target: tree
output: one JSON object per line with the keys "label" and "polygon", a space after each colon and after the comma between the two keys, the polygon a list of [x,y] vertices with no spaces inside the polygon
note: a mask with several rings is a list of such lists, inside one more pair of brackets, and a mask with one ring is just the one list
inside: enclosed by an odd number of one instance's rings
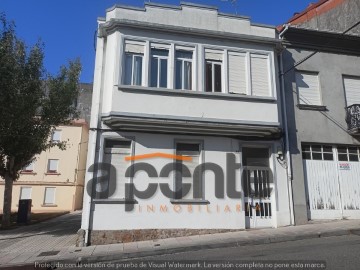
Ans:
{"label": "tree", "polygon": [[0,176],[5,182],[2,227],[10,227],[10,220],[13,182],[19,178],[19,174],[22,168],[28,165],[34,160],[34,156],[52,147],[56,146],[63,150],[66,148],[66,142],[53,143],[49,138],[56,126],[69,124],[78,114],[73,104],[78,94],[78,87],[81,65],[79,60],[69,61],[68,66],[62,66],[56,76],[47,75],[43,65],[44,54],[42,45],[40,41],[29,49],[24,42],[16,36],[14,23],[7,21],[4,14],[0,14]]}

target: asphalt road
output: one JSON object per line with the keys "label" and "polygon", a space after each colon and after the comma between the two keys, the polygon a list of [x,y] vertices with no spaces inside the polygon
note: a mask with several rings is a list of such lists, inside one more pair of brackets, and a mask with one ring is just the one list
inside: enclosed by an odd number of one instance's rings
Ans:
{"label": "asphalt road", "polygon": [[[119,261],[114,263],[134,262],[137,263],[148,260],[156,260],[179,261],[183,262],[191,260],[208,261],[214,260],[225,261],[241,260],[259,263],[268,261],[272,261],[274,269],[306,269],[301,267],[295,268],[287,267],[286,263],[289,261],[300,261],[303,263],[314,261],[322,261],[326,263],[326,268],[311,268],[314,269],[329,269],[360,270],[360,235],[350,235],[348,236],[343,236],[303,240],[279,243],[239,247],[225,248],[185,252],[173,254],[162,255],[145,258]],[[264,269],[262,268],[241,268],[244,269]],[[277,268],[274,267],[278,263]]]}

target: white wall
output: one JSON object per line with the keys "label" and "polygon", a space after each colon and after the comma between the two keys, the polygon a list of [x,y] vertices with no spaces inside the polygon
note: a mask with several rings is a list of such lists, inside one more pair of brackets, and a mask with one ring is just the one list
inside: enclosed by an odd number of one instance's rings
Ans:
{"label": "white wall", "polygon": [[[236,229],[245,228],[245,215],[242,198],[234,199],[227,198],[225,189],[225,199],[218,199],[215,196],[213,172],[205,172],[205,199],[211,202],[207,205],[192,205],[193,211],[189,213],[187,205],[180,205],[181,209],[179,213],[174,210],[174,205],[158,190],[153,198],[145,200],[137,199],[139,204],[135,204],[135,210],[131,212],[126,212],[124,204],[95,204],[93,215],[93,230],[111,230],[168,228],[188,228],[197,229],[201,228],[216,229]],[[174,154],[174,141],[179,139],[202,140],[204,144],[204,149],[203,153],[205,162],[213,162],[226,169],[226,153],[236,153],[240,163],[240,155],[239,150],[242,145],[248,145],[233,139],[213,137],[182,136],[136,133],[105,133],[103,136],[135,138],[135,154],[142,154],[160,152]],[[289,206],[287,196],[285,170],[274,159],[273,154],[270,163],[275,176],[276,192],[278,199],[278,204],[273,206],[274,227],[279,226],[289,225]],[[134,184],[138,190],[143,190],[151,183],[168,182],[171,189],[173,178],[157,178],[149,179],[145,173],[141,172],[134,179]],[[162,167],[172,161],[159,158],[145,160],[155,167],[159,174]],[[273,152],[277,145],[265,143],[255,143],[259,146],[270,147]],[[237,180],[237,190],[241,190],[240,181],[240,171],[238,171]],[[166,206],[169,210],[165,213],[160,210],[161,205]],[[147,210],[147,205],[154,206],[155,213]],[[230,207],[230,212],[224,212],[226,205]],[[237,204],[241,206],[241,212],[236,211]],[[104,148],[100,148],[101,153]]]}

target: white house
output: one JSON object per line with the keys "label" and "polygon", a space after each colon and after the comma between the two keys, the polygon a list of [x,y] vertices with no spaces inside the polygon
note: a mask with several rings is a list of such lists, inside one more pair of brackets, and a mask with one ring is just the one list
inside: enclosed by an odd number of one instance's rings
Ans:
{"label": "white house", "polygon": [[[291,224],[291,197],[286,165],[281,110],[282,97],[279,90],[277,49],[280,43],[274,27],[251,23],[249,18],[221,13],[214,7],[188,3],[175,6],[147,3],[144,8],[114,6],[106,11],[106,17],[98,20],[98,29],[93,97],[87,166],[86,185],[82,223],[82,235],[85,244],[133,241],[223,230],[283,226]],[[133,182],[136,190],[141,191],[155,187],[150,198],[136,194],[129,198],[125,185]],[[199,180],[190,187],[190,192],[174,193],[182,184],[191,183],[193,179]],[[140,170],[134,175],[124,175],[129,166]],[[179,173],[165,170],[184,165]],[[203,174],[200,169],[204,163],[208,164]],[[167,186],[171,196],[164,195]],[[226,169],[232,166],[234,170]]]}

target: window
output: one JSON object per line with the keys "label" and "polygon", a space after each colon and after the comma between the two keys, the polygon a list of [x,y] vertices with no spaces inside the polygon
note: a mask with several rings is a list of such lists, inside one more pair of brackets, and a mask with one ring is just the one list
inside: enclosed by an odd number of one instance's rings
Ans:
{"label": "window", "polygon": [[192,63],[193,53],[189,51],[182,51],[178,50],[177,52],[176,50],[176,89],[180,89],[191,90],[192,88]]}
{"label": "window", "polygon": [[229,93],[246,94],[247,94],[247,82],[246,61],[246,54],[243,53],[229,52],[228,56],[228,60],[229,70],[228,69],[229,76]]}
{"label": "window", "polygon": [[270,158],[269,153],[269,149],[267,148],[253,148],[243,147],[242,152],[243,162],[244,166],[250,166],[265,167],[269,167],[269,160]]}
{"label": "window", "polygon": [[318,106],[322,105],[319,85],[318,74],[312,73],[296,72],[296,81],[299,104],[308,105],[318,105]]}
{"label": "window", "polygon": [[131,140],[105,140],[104,159],[104,164],[111,164],[111,166],[108,173],[104,179],[106,181],[101,181],[97,183],[96,190],[97,191],[96,196],[99,199],[111,198],[112,199],[125,199],[125,184],[130,180],[125,178],[125,173],[127,169],[132,163],[125,161],[125,157],[131,155]]}
{"label": "window", "polygon": [[303,145],[302,148],[302,156],[304,160],[320,160],[329,161],[334,160],[332,146],[322,145]]}
{"label": "window", "polygon": [[341,146],[337,147],[338,156],[338,160],[340,161],[359,162],[359,157],[360,151],[359,153],[359,148],[355,147],[352,147]]}
{"label": "window", "polygon": [[206,78],[205,77],[206,82],[205,91],[208,92],[222,92],[222,63],[223,55],[221,52],[215,51],[206,51],[205,54],[206,64],[205,68]]}
{"label": "window", "polygon": [[270,96],[270,82],[269,78],[270,74],[269,65],[269,59],[268,55],[255,54],[251,54],[250,57],[251,75],[251,79],[252,95],[255,96]]}
{"label": "window", "polygon": [[20,195],[19,198],[22,199],[31,199],[31,194],[32,188],[30,187],[21,187],[20,191]]}
{"label": "window", "polygon": [[144,45],[140,44],[125,43],[125,77],[124,84],[129,85],[137,85],[141,86],[142,84],[143,65]]}
{"label": "window", "polygon": [[152,87],[165,88],[167,87],[168,67],[168,59],[169,51],[164,49],[160,49],[152,48],[151,51],[151,82],[150,86]]}
{"label": "window", "polygon": [[[182,194],[176,193],[175,199],[195,199],[193,195],[193,180],[195,168],[200,164],[200,153],[201,151],[199,143],[192,143],[180,142],[176,144],[176,155],[190,156],[193,159],[190,161],[184,161],[176,160],[176,166],[183,165],[187,167],[190,171],[191,177],[183,177],[183,170],[180,170],[180,172],[177,172],[175,176],[175,191],[180,190],[182,186],[182,183],[187,183],[191,184],[190,191],[185,195],[183,190]],[[199,178],[198,181],[202,181]],[[203,199],[201,198],[195,198],[198,199]]]}
{"label": "window", "polygon": [[60,142],[61,136],[61,130],[54,130],[52,133],[52,134],[51,138],[52,142]]}
{"label": "window", "polygon": [[49,159],[48,161],[48,165],[47,172],[50,173],[57,173],[58,171],[58,164],[59,160],[55,159]]}
{"label": "window", "polygon": [[54,205],[55,203],[55,196],[56,188],[54,187],[47,187],[45,188],[44,201],[44,205]]}
{"label": "window", "polygon": [[347,106],[350,106],[356,104],[360,104],[360,78],[350,77],[345,77],[343,78],[344,82],[344,85],[346,98],[346,102]]}
{"label": "window", "polygon": [[34,168],[34,161],[32,162],[28,165],[24,167],[22,171],[25,172],[33,172]]}

